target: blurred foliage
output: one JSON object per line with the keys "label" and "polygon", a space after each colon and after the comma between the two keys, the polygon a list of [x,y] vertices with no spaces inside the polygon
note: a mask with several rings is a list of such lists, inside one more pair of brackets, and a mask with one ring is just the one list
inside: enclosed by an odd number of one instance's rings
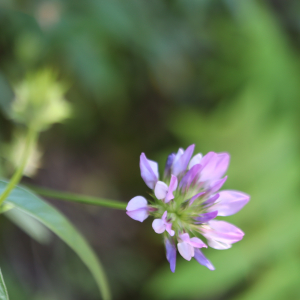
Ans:
{"label": "blurred foliage", "polygon": [[[299,299],[300,243],[298,238],[300,206],[299,174],[300,166],[299,146],[300,52],[300,3],[296,0],[279,1],[195,0],[157,1],[118,0],[104,1],[57,1],[5,0],[0,3],[0,134],[1,150],[5,144],[6,153],[15,153],[14,132],[21,129],[8,118],[13,97],[12,86],[46,67],[56,70],[59,84],[68,83],[70,87],[66,95],[73,112],[64,125],[58,125],[42,135],[43,165],[32,182],[54,188],[118,199],[128,200],[137,194],[146,195],[146,189],[139,175],[138,160],[140,152],[146,152],[148,157],[158,161],[162,170],[166,154],[195,142],[197,152],[227,151],[232,155],[226,188],[241,190],[251,195],[251,201],[240,213],[227,219],[246,232],[244,239],[225,252],[209,249],[205,253],[217,269],[212,273],[195,262],[187,262],[179,257],[175,275],[169,271],[160,237],[153,233],[150,221],[140,224],[128,219],[123,213],[91,207],[54,203],[76,223],[101,257],[108,272],[115,299],[232,299],[236,300],[261,299]],[[57,241],[52,243],[53,255],[42,247],[36,246],[43,262],[35,271],[30,269],[27,261],[38,259],[28,240],[6,221],[0,220],[3,270],[8,289],[14,289],[12,299],[97,299],[95,289],[78,260]],[[12,163],[2,154],[1,174],[10,174]],[[58,273],[71,282],[69,286],[56,279]],[[34,283],[37,277],[45,278],[43,282]],[[71,288],[75,281],[78,291]],[[22,254],[15,249],[22,246]]]}

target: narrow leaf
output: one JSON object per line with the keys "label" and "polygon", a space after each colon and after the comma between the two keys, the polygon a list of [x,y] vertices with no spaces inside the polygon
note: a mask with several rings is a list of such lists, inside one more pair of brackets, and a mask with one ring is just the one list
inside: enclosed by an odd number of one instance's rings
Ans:
{"label": "narrow leaf", "polygon": [[4,215],[12,222],[33,239],[42,244],[49,244],[49,243],[51,239],[51,234],[49,230],[42,224],[34,218],[23,212],[18,209],[11,209],[8,211],[6,211]]}
{"label": "narrow leaf", "polygon": [[[6,203],[14,205],[14,207],[38,220],[58,236],[76,252],[92,273],[97,283],[104,300],[108,300],[111,299],[106,277],[102,267],[96,255],[81,235],[63,215],[53,207],[37,196],[22,187],[16,187],[9,195],[5,202]],[[0,181],[0,194],[4,190],[7,184],[5,181]]]}

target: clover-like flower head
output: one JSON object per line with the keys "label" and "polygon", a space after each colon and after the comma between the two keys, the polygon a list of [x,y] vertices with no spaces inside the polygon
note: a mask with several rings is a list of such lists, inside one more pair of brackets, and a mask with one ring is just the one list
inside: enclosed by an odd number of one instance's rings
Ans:
{"label": "clover-like flower head", "polygon": [[159,234],[164,234],[167,260],[169,261],[171,271],[175,272],[176,260],[176,242],[178,251],[184,259],[189,260],[193,257],[201,264],[214,271],[214,267],[204,255],[200,249],[207,246],[199,237],[205,237],[209,246],[216,249],[229,249],[232,244],[241,240],[245,234],[239,228],[227,222],[215,220],[216,216],[227,216],[235,214],[249,201],[250,195],[234,190],[227,190],[219,191],[228,177],[223,177],[227,170],[230,158],[229,153],[220,153],[210,152],[203,156],[199,153],[192,157],[195,145],[191,145],[184,151],[181,147],[177,153],[170,154],[167,159],[164,175],[164,181],[159,181],[158,164],[148,159],[143,152],[140,157],[140,164],[141,176],[148,187],[152,190],[151,197],[148,201],[142,196],[136,196],[129,201],[127,208],[127,213],[132,219],[142,222],[150,215],[155,218],[152,225],[155,232]]}

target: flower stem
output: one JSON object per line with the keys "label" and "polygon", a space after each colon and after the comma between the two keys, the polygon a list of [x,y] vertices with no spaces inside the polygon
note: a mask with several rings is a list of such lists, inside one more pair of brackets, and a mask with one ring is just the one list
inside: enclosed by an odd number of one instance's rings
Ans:
{"label": "flower stem", "polygon": [[28,160],[32,147],[34,144],[36,140],[38,133],[35,129],[29,127],[28,132],[26,137],[25,146],[21,159],[20,164],[3,192],[0,196],[0,207],[2,204],[9,195],[10,193],[19,182],[21,179]]}
{"label": "flower stem", "polygon": [[29,188],[33,191],[40,195],[60,200],[71,201],[86,204],[101,206],[106,207],[123,210],[126,210],[127,203],[124,203],[119,201],[111,200],[95,197],[70,193],[66,192],[62,192],[45,188],[38,187],[32,186],[30,184]]}

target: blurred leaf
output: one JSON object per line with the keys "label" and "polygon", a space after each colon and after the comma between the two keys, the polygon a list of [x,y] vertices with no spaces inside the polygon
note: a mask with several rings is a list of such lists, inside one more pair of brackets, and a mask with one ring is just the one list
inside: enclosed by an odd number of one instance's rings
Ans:
{"label": "blurred leaf", "polygon": [[0,73],[0,96],[1,94],[0,101],[0,107],[3,112],[7,115],[11,114],[10,113],[11,106],[14,95],[11,87],[6,79],[3,74]]}
{"label": "blurred leaf", "polygon": [[[92,273],[97,283],[103,298],[106,300],[110,299],[109,291],[105,275],[101,265],[92,249],[90,247],[85,240],[64,216],[54,208],[35,195],[23,188],[17,186],[10,194],[5,202],[13,205],[22,212],[34,218],[39,221],[57,235],[76,252]],[[7,184],[6,182],[0,180],[0,193],[4,190]]]}
{"label": "blurred leaf", "polygon": [[294,255],[290,255],[292,256],[282,258],[280,262],[276,262],[271,268],[264,272],[259,276],[255,280],[255,284],[243,293],[234,298],[236,300],[263,300],[270,299],[274,300],[289,299],[299,299],[293,294],[294,288],[298,288],[299,282],[299,274],[300,270],[298,257]]}
{"label": "blurred leaf", "polygon": [[9,300],[9,298],[5,284],[1,270],[0,271],[0,300]]}
{"label": "blurred leaf", "polygon": [[23,211],[16,209],[12,209],[5,213],[6,217],[32,238],[38,242],[42,244],[47,244],[50,242],[51,236],[49,230],[43,225],[38,221],[27,214],[24,214]]}

